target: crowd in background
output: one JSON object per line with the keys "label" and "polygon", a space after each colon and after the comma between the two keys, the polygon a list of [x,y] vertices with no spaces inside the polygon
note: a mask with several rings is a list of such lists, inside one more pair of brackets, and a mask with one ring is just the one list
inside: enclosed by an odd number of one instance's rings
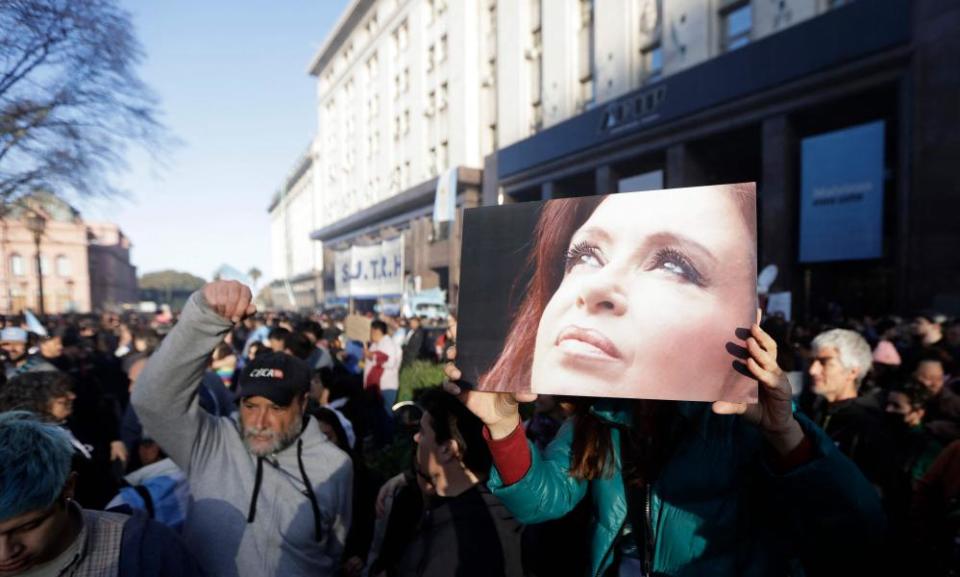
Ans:
{"label": "crowd in background", "polygon": [[[429,326],[419,318],[373,317],[369,342],[346,339],[343,319],[332,315],[261,312],[235,324],[209,356],[197,389],[200,409],[211,415],[236,419],[242,371],[262,355],[279,352],[302,360],[312,373],[306,411],[352,464],[352,520],[336,572],[346,575],[452,575],[450,563],[473,567],[458,574],[577,575],[588,571],[584,526],[587,514],[581,507],[559,520],[527,527],[524,532],[489,492],[478,489],[470,499],[436,499],[437,478],[450,487],[482,488],[492,463],[480,422],[440,388],[442,364],[456,358],[456,319]],[[955,575],[960,559],[960,320],[927,311],[903,317],[891,316],[789,322],[774,314],[760,325],[778,344],[777,362],[789,376],[797,409],[816,423],[857,466],[876,491],[887,517],[886,568],[916,575]],[[60,428],[71,444],[71,468],[76,474],[72,500],[85,510],[143,511],[150,520],[180,533],[191,506],[190,473],[173,462],[143,426],[130,400],[141,373],[177,319],[130,313],[29,318],[18,316],[3,318],[0,333],[0,412],[29,411],[38,422]],[[541,396],[523,412],[526,437],[544,452],[565,421],[581,413],[591,399]],[[460,451],[451,462],[444,461],[443,442],[457,440]],[[0,497],[0,546],[5,538],[5,501]],[[420,462],[417,447],[426,443],[437,449]],[[442,528],[445,522],[458,528],[460,542]],[[424,413],[431,415],[429,436],[424,432]],[[12,417],[0,423],[0,430],[13,424]],[[0,575],[4,575],[5,559],[0,555]],[[414,382],[406,375],[429,375]]]}

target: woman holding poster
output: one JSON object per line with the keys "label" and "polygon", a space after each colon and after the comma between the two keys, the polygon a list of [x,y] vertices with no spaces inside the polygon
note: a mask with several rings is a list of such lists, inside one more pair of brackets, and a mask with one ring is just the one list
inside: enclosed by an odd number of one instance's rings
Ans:
{"label": "woman holding poster", "polygon": [[[875,490],[817,426],[792,410],[791,387],[776,361],[776,344],[756,323],[754,186],[734,185],[550,201],[542,208],[534,240],[532,278],[501,351],[490,369],[480,373],[479,391],[463,386],[461,370],[447,366],[448,385],[485,424],[494,465],[488,487],[522,523],[537,523],[564,516],[586,497],[593,507],[590,575],[597,577],[639,575],[788,575],[792,560],[799,558],[808,574],[871,574],[869,561],[882,536],[884,518]],[[517,403],[531,401],[541,392],[641,399],[581,398],[577,410],[542,454],[526,441]]]}

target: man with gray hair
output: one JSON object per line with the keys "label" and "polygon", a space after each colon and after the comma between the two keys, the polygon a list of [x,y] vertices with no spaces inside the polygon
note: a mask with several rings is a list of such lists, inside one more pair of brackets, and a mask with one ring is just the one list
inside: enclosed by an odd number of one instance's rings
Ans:
{"label": "man with gray hair", "polygon": [[871,347],[861,335],[851,330],[833,329],[817,335],[812,342],[812,358],[808,373],[811,379],[813,392],[818,396],[813,408],[813,419],[833,440],[839,449],[859,466],[867,478],[875,484],[881,483],[885,474],[885,460],[884,448],[886,444],[883,407],[874,395],[859,395],[860,386],[870,369],[872,362]]}

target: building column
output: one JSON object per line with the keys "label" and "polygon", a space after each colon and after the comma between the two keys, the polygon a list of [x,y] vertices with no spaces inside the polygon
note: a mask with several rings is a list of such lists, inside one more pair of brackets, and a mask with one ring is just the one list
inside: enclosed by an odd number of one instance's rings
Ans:
{"label": "building column", "polygon": [[598,195],[612,194],[618,192],[618,188],[619,176],[611,165],[602,165],[597,168],[595,174],[595,190]]}
{"label": "building column", "polygon": [[495,152],[484,158],[484,164],[482,176],[482,206],[495,206],[498,204],[499,182],[497,171],[497,155]]}
{"label": "building column", "polygon": [[700,162],[689,143],[680,143],[668,147],[666,153],[666,169],[665,180],[667,188],[674,188],[694,186],[706,184],[703,178],[703,170]]}
{"label": "building column", "polygon": [[905,275],[906,299],[900,303],[906,309],[933,308],[954,314],[960,312],[960,250],[960,229],[955,222],[960,210],[960,181],[956,178],[957,160],[960,156],[960,135],[955,128],[960,119],[957,103],[960,99],[960,77],[955,58],[960,51],[960,4],[938,0],[919,0],[912,3],[914,48],[911,59],[911,90],[902,88],[900,113],[908,112],[913,115],[900,128],[901,137],[907,139],[912,162],[901,170],[910,168],[909,186],[900,191],[909,209],[905,220],[909,230],[899,230],[900,242],[908,242]]}
{"label": "building column", "polygon": [[550,200],[554,198],[556,193],[556,187],[554,181],[549,181],[542,184],[541,189],[541,200]]}
{"label": "building column", "polygon": [[793,303],[800,303],[801,288],[796,282],[798,231],[794,225],[798,220],[797,215],[800,207],[798,190],[796,137],[790,120],[784,114],[763,120],[762,128],[762,167],[761,180],[758,184],[757,214],[759,251],[758,256],[758,272],[768,265],[773,264],[779,268],[778,277],[771,290],[775,292],[784,291],[793,291]]}

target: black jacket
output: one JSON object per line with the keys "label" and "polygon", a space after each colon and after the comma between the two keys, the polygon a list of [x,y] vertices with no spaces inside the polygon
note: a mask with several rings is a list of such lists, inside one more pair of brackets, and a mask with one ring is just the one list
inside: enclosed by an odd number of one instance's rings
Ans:
{"label": "black jacket", "polygon": [[135,577],[191,577],[204,575],[199,566],[187,550],[181,538],[171,529],[151,519],[142,511],[115,509],[115,511],[130,514],[130,519],[124,524],[119,561],[119,575]]}
{"label": "black jacket", "polygon": [[879,406],[878,397],[867,395],[855,398],[828,404],[825,399],[819,398],[814,408],[814,420],[834,442],[840,451],[852,460],[874,485],[882,484],[889,475],[890,460],[888,453],[891,440],[887,429],[884,410]]}
{"label": "black jacket", "polygon": [[[429,497],[425,509],[415,506],[397,506],[406,501],[419,502],[419,491],[415,484],[409,485],[396,496],[390,517],[380,558],[375,562],[371,574],[382,568],[392,577],[519,577],[523,575],[521,552],[522,526],[492,493],[481,483],[455,497]],[[397,517],[406,516],[420,511],[419,519],[414,518],[414,527],[404,531],[405,522]]]}

